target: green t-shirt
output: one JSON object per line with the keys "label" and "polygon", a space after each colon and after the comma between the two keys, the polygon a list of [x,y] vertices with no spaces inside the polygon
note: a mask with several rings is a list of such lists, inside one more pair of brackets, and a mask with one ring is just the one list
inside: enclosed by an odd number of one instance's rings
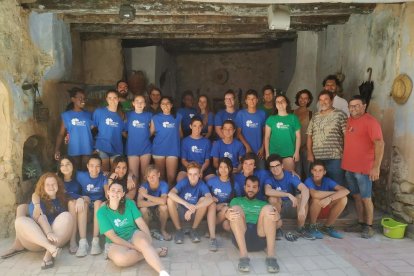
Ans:
{"label": "green t-shirt", "polygon": [[232,199],[230,203],[230,207],[235,206],[240,206],[243,210],[245,214],[246,222],[247,223],[257,224],[260,212],[263,206],[267,205],[267,202],[261,200],[255,199],[251,200],[246,197],[237,197]]}
{"label": "green t-shirt", "polygon": [[258,106],[258,110],[259,109],[263,110],[266,114],[266,118],[267,118],[273,114],[275,110],[275,108],[274,107],[270,108],[267,108],[263,105],[265,104],[261,104]]}
{"label": "green t-shirt", "polygon": [[269,153],[272,154],[274,153],[279,155],[282,157],[292,157],[295,151],[296,143],[296,131],[300,130],[301,126],[298,117],[294,114],[288,114],[287,116],[273,115],[269,117],[266,121],[266,125],[271,128],[271,132],[269,144]]}
{"label": "green t-shirt", "polygon": [[[129,112],[130,111],[134,110],[134,108],[132,104],[131,100],[126,100],[122,102],[120,100],[119,103],[121,106],[122,111],[125,113]],[[108,104],[105,100],[102,104],[102,106],[108,106]]]}
{"label": "green t-shirt", "polygon": [[[140,212],[135,204],[135,202],[129,199],[126,199],[125,206],[125,210],[123,214],[121,214],[117,211],[112,210],[106,205],[99,208],[97,215],[100,232],[102,235],[109,231],[114,230],[117,235],[121,238],[125,240],[129,241],[134,233],[138,228],[134,221],[142,216]],[[106,238],[106,242],[111,243],[113,242],[110,239]]]}

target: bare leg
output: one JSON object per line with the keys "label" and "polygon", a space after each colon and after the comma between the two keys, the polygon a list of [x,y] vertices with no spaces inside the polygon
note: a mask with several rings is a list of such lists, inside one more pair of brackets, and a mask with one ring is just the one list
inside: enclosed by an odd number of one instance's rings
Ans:
{"label": "bare leg", "polygon": [[273,205],[272,206],[276,208],[279,213],[281,212],[282,201],[281,198],[275,197],[269,197],[268,200],[269,204]]}
{"label": "bare leg", "polygon": [[[297,218],[297,224],[299,228],[303,227],[305,223],[306,219],[306,215],[305,218],[301,219],[300,219],[298,215]],[[299,206],[301,205],[301,201],[302,199],[300,195],[298,195],[297,197],[296,195],[297,201],[297,207],[296,209],[298,213],[300,209]],[[305,209],[305,213],[307,216],[308,212],[308,204],[306,204]]]}
{"label": "bare leg", "polygon": [[288,158],[283,158],[283,168],[289,171],[294,171],[295,169],[295,163],[292,157],[286,157]]}
{"label": "bare leg", "polygon": [[93,232],[93,236],[94,238],[99,236],[99,227],[98,223],[97,214],[98,210],[102,204],[102,201],[100,200],[96,200],[94,203],[94,215]]}
{"label": "bare leg", "polygon": [[140,208],[140,211],[144,220],[147,225],[149,225],[149,211],[147,207],[144,207]]}
{"label": "bare leg", "polygon": [[81,168],[78,170],[86,171],[87,169],[87,165],[86,167],[89,157],[89,155],[82,155],[82,159]]}
{"label": "bare leg", "polygon": [[241,207],[237,206],[234,206],[231,208],[240,213],[240,217],[232,221],[230,221],[230,226],[237,243],[239,250],[240,257],[247,257],[248,255],[245,238],[246,227],[245,216],[243,211]]}
{"label": "bare leg", "polygon": [[170,239],[171,237],[171,235],[166,231],[166,227],[168,216],[169,218],[168,206],[166,205],[159,205],[158,209],[159,211],[160,229],[161,233],[166,239]]}
{"label": "bare leg", "polygon": [[310,218],[310,223],[312,224],[316,224],[317,220],[318,217],[322,209],[319,203],[320,200],[312,197],[310,205],[310,210],[309,214]]}
{"label": "bare leg", "polygon": [[330,226],[334,224],[337,218],[338,218],[345,208],[347,203],[347,197],[343,197],[332,202],[331,205],[330,211],[326,224],[326,226]]}
{"label": "bare leg", "polygon": [[138,251],[142,253],[147,263],[158,273],[162,270],[166,270],[165,269],[161,261],[157,252],[153,246],[152,245],[148,236],[144,232],[140,231],[136,231],[133,236],[132,239],[132,243]]}
{"label": "bare leg", "polygon": [[141,253],[136,250],[127,248],[127,247],[122,246],[114,244],[111,244],[108,253],[108,258],[113,261],[116,266],[121,267],[126,267],[131,266],[135,264],[144,259],[144,257]]}
{"label": "bare leg", "polygon": [[104,158],[106,159],[102,159],[102,171],[110,171],[110,159],[108,158]]}
{"label": "bare leg", "polygon": [[[16,237],[13,243],[9,249],[3,253],[2,252],[2,256],[5,256],[17,251],[23,250],[24,248],[23,246],[16,236]],[[19,204],[16,210],[16,219],[19,217],[26,217],[28,214],[28,204]]]}
{"label": "bare leg", "polygon": [[185,178],[186,176],[187,178],[187,173],[184,171],[180,171],[177,176],[176,181],[178,182]]}
{"label": "bare leg", "polygon": [[353,196],[355,203],[356,213],[357,211],[358,222],[363,223],[367,222],[366,221],[364,214],[364,210],[361,196],[359,195],[361,194],[354,194]]}
{"label": "bare leg", "polygon": [[373,203],[371,199],[372,198],[363,198],[362,201],[365,213],[365,219],[366,217],[365,223],[368,225],[372,225],[373,221],[373,217],[374,209]]}
{"label": "bare leg", "polygon": [[[193,229],[197,229],[202,220],[205,215],[207,211],[207,207],[203,207],[196,210],[194,220],[192,227]],[[206,199],[203,197],[199,199],[199,201],[203,201]]]}
{"label": "bare leg", "polygon": [[[137,180],[140,180],[140,173],[139,175],[140,169],[140,157],[138,156],[128,156],[128,160],[129,172],[132,173],[136,178],[137,176]],[[140,181],[139,183],[141,183]]]}
{"label": "bare leg", "polygon": [[181,229],[181,226],[178,213],[177,207],[177,203],[169,198],[167,199],[167,203],[169,214],[174,225],[177,231]]}
{"label": "bare leg", "polygon": [[51,226],[52,226],[53,233],[57,236],[58,240],[56,244],[59,248],[65,245],[70,239],[72,235],[73,231],[73,222],[74,220],[72,216],[69,212],[63,212],[57,216]]}
{"label": "bare leg", "polygon": [[152,159],[154,159],[154,163],[156,167],[157,167],[160,172],[160,178],[164,180],[166,179],[166,158],[164,157],[156,157]]}
{"label": "bare leg", "polygon": [[77,228],[78,230],[77,223],[77,214],[75,208],[76,201],[74,200],[70,200],[68,203],[68,208],[69,212],[72,216],[73,220],[73,225],[72,234],[70,240],[70,245],[69,249],[70,253],[76,252],[78,247],[76,239],[77,235]]}
{"label": "bare leg", "polygon": [[139,183],[142,183],[144,181],[145,177],[146,170],[148,166],[149,165],[151,160],[151,155],[149,154],[144,155],[140,156],[140,172],[141,172],[139,176],[137,175],[135,175],[139,181]]}
{"label": "bare leg", "polygon": [[88,210],[89,208],[87,203],[85,201],[83,211],[79,212],[78,210],[77,215],[77,224],[78,226],[80,239],[86,239],[87,221]]}
{"label": "bare leg", "polygon": [[207,217],[208,228],[209,230],[210,239],[215,239],[216,227],[216,206],[217,206],[215,202],[214,202],[208,206]]}
{"label": "bare leg", "polygon": [[267,257],[274,257],[275,255],[275,239],[276,231],[279,221],[274,221],[272,215],[269,214],[273,211],[273,207],[271,205],[267,205],[262,208],[258,218],[257,229],[258,236],[262,237],[266,237],[267,249]]}
{"label": "bare leg", "polygon": [[175,184],[177,170],[178,164],[178,158],[173,156],[168,156],[166,159],[166,165],[167,179],[169,186],[169,187],[173,187]]}

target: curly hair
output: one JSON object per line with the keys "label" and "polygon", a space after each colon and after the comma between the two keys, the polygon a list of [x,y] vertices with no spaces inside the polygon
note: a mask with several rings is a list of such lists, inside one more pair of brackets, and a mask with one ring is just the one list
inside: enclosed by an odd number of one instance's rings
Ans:
{"label": "curly hair", "polygon": [[47,194],[45,190],[45,182],[47,178],[54,178],[56,181],[58,186],[58,190],[56,194],[56,199],[58,199],[60,203],[61,206],[67,206],[67,199],[66,195],[63,181],[54,173],[50,172],[47,172],[40,177],[36,185],[35,190],[35,194],[39,196],[40,200],[44,203],[46,208],[46,212],[49,214],[53,214],[55,211],[53,207],[52,200]]}

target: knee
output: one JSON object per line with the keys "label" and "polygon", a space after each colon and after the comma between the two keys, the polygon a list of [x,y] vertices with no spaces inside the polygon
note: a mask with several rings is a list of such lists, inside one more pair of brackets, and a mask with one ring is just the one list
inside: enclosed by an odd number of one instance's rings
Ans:
{"label": "knee", "polygon": [[168,212],[168,206],[166,205],[160,205],[159,204],[158,209],[160,213],[164,213]]}
{"label": "knee", "polygon": [[315,198],[311,198],[310,203],[311,206],[321,206],[319,205],[320,199]]}
{"label": "knee", "polygon": [[276,197],[270,196],[272,197],[269,197],[268,201],[272,206],[279,207],[281,206],[281,199]]}
{"label": "knee", "polygon": [[216,202],[212,202],[208,207],[208,210],[216,210],[217,206]]}
{"label": "knee", "polygon": [[344,196],[344,197],[338,200],[341,205],[346,205],[348,201],[348,200],[347,196]]}
{"label": "knee", "polygon": [[170,198],[168,198],[167,201],[167,206],[172,207],[176,206],[176,202]]}

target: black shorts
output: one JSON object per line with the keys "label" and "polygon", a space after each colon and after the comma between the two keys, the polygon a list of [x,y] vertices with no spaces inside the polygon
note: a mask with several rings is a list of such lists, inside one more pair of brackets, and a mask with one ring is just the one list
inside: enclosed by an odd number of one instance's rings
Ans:
{"label": "black shorts", "polygon": [[[178,203],[177,204],[177,209],[180,221],[186,221],[185,218],[185,213],[189,210],[186,207]],[[195,216],[195,214],[194,212],[191,216],[190,222],[191,221],[193,221]]]}
{"label": "black shorts", "polygon": [[[259,251],[261,251],[265,249],[267,245],[266,240],[267,239],[263,237],[259,237],[257,233],[257,224],[247,223],[246,226],[245,238],[247,250],[250,252]],[[232,241],[234,245],[238,248],[237,242],[233,234],[232,237]]]}
{"label": "black shorts", "polygon": [[[215,175],[215,171],[213,167],[211,165],[209,166],[204,170],[202,178],[204,178],[208,175],[213,174]],[[178,172],[187,172],[187,171],[186,167],[183,166],[181,162],[180,161],[179,169],[178,167]]]}

